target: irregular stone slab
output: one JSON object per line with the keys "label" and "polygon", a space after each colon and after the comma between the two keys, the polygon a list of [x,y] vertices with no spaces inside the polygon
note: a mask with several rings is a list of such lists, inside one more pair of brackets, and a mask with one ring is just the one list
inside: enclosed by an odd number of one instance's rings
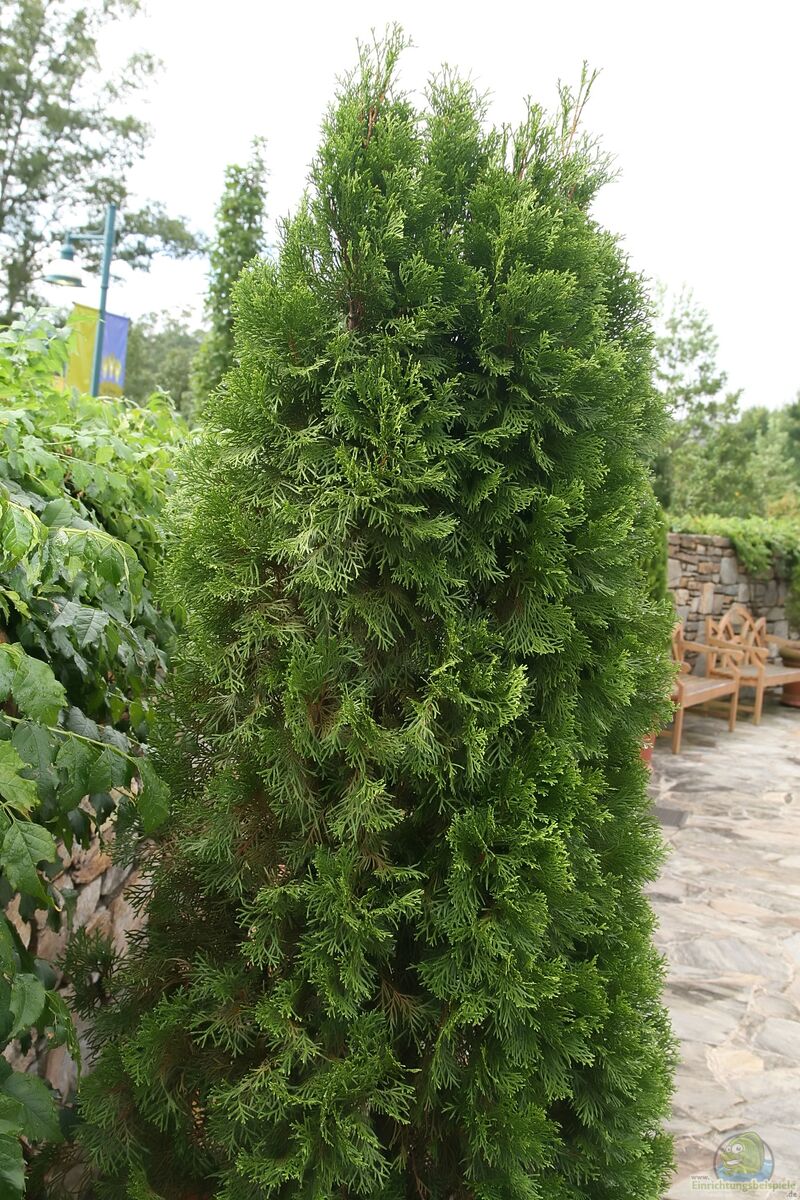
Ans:
{"label": "irregular stone slab", "polygon": [[776,1164],[772,1183],[756,1192],[762,1200],[788,1200],[792,1186],[800,1198],[800,818],[800,713],[769,703],[759,728],[743,717],[733,735],[728,735],[724,723],[687,712],[684,728],[685,753],[675,756],[660,742],[654,755],[652,789],[654,803],[662,810],[684,812],[684,821],[663,826],[671,848],[661,876],[649,893],[659,923],[655,938],[668,963],[666,999],[680,1043],[681,1058],[669,1128],[674,1133],[677,1170],[664,1200],[715,1194],[728,1198],[741,1193],[722,1187],[713,1170],[718,1145],[734,1131],[755,1130],[770,1147]]}

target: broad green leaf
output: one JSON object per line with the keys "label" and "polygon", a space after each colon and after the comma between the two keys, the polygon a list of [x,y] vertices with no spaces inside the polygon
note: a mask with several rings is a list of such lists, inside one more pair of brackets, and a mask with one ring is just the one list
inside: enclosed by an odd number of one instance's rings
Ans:
{"label": "broad green leaf", "polygon": [[14,609],[21,615],[30,619],[32,614],[27,604],[17,591],[4,587],[0,587],[0,594],[9,600]]}
{"label": "broad green leaf", "polygon": [[95,451],[95,462],[99,465],[103,465],[112,461],[115,457],[115,452],[112,446],[100,444]]}
{"label": "broad green leaf", "polygon": [[99,575],[108,582],[116,584],[127,578],[128,570],[128,560],[122,543],[110,540],[98,541],[94,548],[94,564]]}
{"label": "broad green leaf", "polygon": [[69,601],[62,609],[52,624],[53,629],[63,628],[69,631],[73,640],[80,650],[84,650],[100,641],[111,619],[109,613],[103,610]]}
{"label": "broad green leaf", "polygon": [[22,815],[26,815],[40,803],[35,782],[22,777],[19,772],[26,769],[28,764],[24,762],[11,742],[0,740],[0,794],[6,802],[6,806],[14,809]]}
{"label": "broad green leaf", "polygon": [[13,1019],[13,1024],[9,1037],[13,1038],[27,1030],[37,1022],[43,1011],[47,997],[45,989],[37,977],[29,974],[20,974],[12,978],[10,1008]]}
{"label": "broad green leaf", "polygon": [[17,968],[17,962],[14,942],[7,919],[0,917],[0,971],[4,974],[12,974]]}
{"label": "broad green leaf", "polygon": [[49,665],[26,654],[23,654],[11,685],[13,699],[23,714],[45,724],[55,724],[63,707],[66,703],[66,692],[62,684],[58,681]]}
{"label": "broad green leaf", "polygon": [[12,1133],[0,1133],[0,1183],[3,1189],[0,1194],[8,1200],[23,1195],[25,1183],[25,1172],[22,1145],[18,1137]]}
{"label": "broad green leaf", "polygon": [[66,499],[60,498],[50,501],[44,508],[41,518],[43,524],[49,528],[54,529],[79,526],[88,523],[83,521],[72,505]]}
{"label": "broad green leaf", "polygon": [[15,643],[1,643],[0,648],[0,700],[7,699],[11,691],[12,683],[17,671],[23,652],[21,647]]}
{"label": "broad green leaf", "polygon": [[23,1108],[19,1101],[0,1091],[0,1135],[10,1133],[18,1136],[21,1131],[24,1113]]}
{"label": "broad green leaf", "polygon": [[59,804],[62,809],[77,806],[84,797],[90,794],[89,780],[93,766],[100,752],[77,737],[67,736],[60,747],[56,759],[56,765],[64,777],[61,782],[59,793]]}
{"label": "broad green leaf", "polygon": [[32,1141],[59,1141],[63,1138],[59,1126],[54,1094],[48,1086],[37,1076],[13,1072],[0,1087],[4,1093],[20,1103],[23,1109],[22,1131]]}
{"label": "broad green leaf", "polygon": [[54,736],[49,730],[37,723],[25,721],[16,727],[12,740],[13,747],[28,766],[34,769],[37,775],[37,783],[43,783],[49,786],[55,781],[52,762],[55,751]]}
{"label": "broad green leaf", "polygon": [[79,459],[75,459],[70,465],[70,472],[74,485],[79,491],[83,491],[92,484],[93,472],[91,467]]}
{"label": "broad green leaf", "polygon": [[0,851],[0,864],[5,872],[11,887],[48,903],[37,869],[39,862],[53,862],[56,858],[56,844],[49,831],[34,823],[14,820],[5,833]]}
{"label": "broad green leaf", "polygon": [[97,723],[87,716],[77,706],[71,706],[68,711],[65,722],[67,729],[81,736],[99,740],[101,733],[100,727]]}
{"label": "broad green leaf", "polygon": [[97,793],[106,792],[116,787],[127,787],[130,782],[132,771],[132,765],[126,757],[110,746],[100,752],[92,768],[88,782],[88,793]]}
{"label": "broad green leaf", "polygon": [[142,790],[137,798],[137,806],[145,833],[150,834],[163,823],[169,814],[169,790],[166,784],[160,779],[150,761],[146,758],[137,763]]}
{"label": "broad green leaf", "polygon": [[34,513],[14,503],[8,502],[0,518],[0,545],[8,564],[14,564],[33,551],[43,540],[42,526]]}

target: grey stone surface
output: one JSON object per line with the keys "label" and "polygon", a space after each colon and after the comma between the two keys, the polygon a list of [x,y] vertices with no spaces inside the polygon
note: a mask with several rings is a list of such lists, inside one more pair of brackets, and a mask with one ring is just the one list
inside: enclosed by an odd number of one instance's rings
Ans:
{"label": "grey stone surface", "polygon": [[649,895],[658,920],[657,941],[669,964],[665,999],[681,1046],[670,1128],[675,1138],[677,1170],[665,1198],[675,1200],[706,1194],[733,1197],[742,1191],[721,1186],[713,1170],[715,1149],[731,1132],[753,1130],[771,1147],[775,1162],[773,1184],[760,1184],[756,1195],[769,1198],[800,1196],[800,806],[800,710],[783,709],[770,700],[760,727],[744,718],[730,735],[723,721],[689,711],[685,717],[683,753],[672,757],[667,739],[659,741],[653,760],[652,794],[656,811],[671,815],[661,826],[671,851],[660,878],[650,886]]}

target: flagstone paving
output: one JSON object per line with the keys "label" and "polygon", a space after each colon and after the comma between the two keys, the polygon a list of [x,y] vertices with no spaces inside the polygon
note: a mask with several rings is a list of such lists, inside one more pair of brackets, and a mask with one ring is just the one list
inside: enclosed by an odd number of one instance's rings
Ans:
{"label": "flagstone paving", "polygon": [[681,1046],[670,1130],[674,1134],[678,1168],[667,1198],[741,1195],[745,1185],[725,1187],[714,1174],[715,1148],[735,1131],[755,1131],[771,1149],[775,1165],[771,1182],[749,1192],[764,1198],[800,1196],[800,711],[772,705],[766,710],[760,727],[744,717],[731,735],[722,720],[687,712],[682,754],[672,756],[668,739],[660,739],[653,760],[652,795],[671,852],[659,880],[648,889],[658,920],[657,942],[668,960],[667,1002]]}

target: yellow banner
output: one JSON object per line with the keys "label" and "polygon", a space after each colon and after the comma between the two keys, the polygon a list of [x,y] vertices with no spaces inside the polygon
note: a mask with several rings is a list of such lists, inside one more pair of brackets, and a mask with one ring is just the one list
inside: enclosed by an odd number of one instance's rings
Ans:
{"label": "yellow banner", "polygon": [[[74,331],[66,374],[66,384],[83,393],[89,393],[91,386],[91,376],[98,318],[98,310],[87,306],[75,304],[68,322]],[[122,394],[124,377],[128,326],[129,320],[109,313],[106,317],[105,333],[100,376],[100,395],[118,396]]]}
{"label": "yellow banner", "polygon": [[91,374],[98,317],[98,309],[76,304],[69,318],[69,323],[73,330],[73,335],[66,374],[66,385],[74,387],[81,393],[89,393],[91,385]]}

